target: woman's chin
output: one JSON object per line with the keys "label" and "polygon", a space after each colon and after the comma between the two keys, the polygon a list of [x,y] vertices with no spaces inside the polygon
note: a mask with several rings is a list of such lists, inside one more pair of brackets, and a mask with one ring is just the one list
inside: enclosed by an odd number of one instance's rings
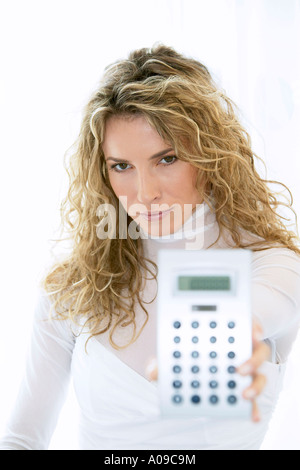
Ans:
{"label": "woman's chin", "polygon": [[165,237],[170,236],[175,232],[181,228],[182,224],[180,223],[175,225],[174,223],[165,223],[162,221],[143,221],[139,220],[138,223],[143,232],[150,237]]}

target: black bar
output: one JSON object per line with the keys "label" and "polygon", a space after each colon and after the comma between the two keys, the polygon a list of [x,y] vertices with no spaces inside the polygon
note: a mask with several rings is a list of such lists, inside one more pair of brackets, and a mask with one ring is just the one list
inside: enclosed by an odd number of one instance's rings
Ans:
{"label": "black bar", "polygon": [[193,305],[192,307],[192,311],[217,311],[217,306],[215,305]]}

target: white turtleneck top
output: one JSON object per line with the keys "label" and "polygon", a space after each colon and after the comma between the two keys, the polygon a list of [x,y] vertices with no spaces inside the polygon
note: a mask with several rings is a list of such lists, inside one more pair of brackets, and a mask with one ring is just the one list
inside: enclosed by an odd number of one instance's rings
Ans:
{"label": "white turtleneck top", "polygon": [[[45,292],[41,291],[37,299],[30,350],[28,354],[26,371],[13,412],[7,424],[6,433],[0,441],[0,450],[42,450],[48,447],[67,393],[70,377],[72,379],[80,410],[79,445],[82,450],[163,449],[185,450],[248,449],[259,449],[266,433],[281,387],[286,361],[297,333],[300,314],[300,259],[295,253],[287,249],[277,247],[253,253],[252,274],[252,291],[253,315],[261,322],[264,332],[264,338],[272,346],[272,362],[266,362],[261,369],[268,379],[267,386],[258,401],[262,417],[261,423],[254,423],[249,420],[224,420],[202,418],[186,419],[166,419],[161,416],[158,399],[157,384],[149,381],[145,374],[147,364],[156,354],[156,300],[145,305],[150,318],[136,342],[125,349],[116,351],[110,344],[107,333],[90,339],[85,350],[88,332],[77,335],[75,326],[68,321],[49,320],[50,301]],[[156,263],[159,248],[198,249],[210,249],[210,245],[217,240],[219,229],[214,214],[204,202],[178,232],[170,236],[156,238],[145,235],[143,242],[146,256]],[[155,298],[157,291],[157,282],[149,278],[144,285],[143,300],[148,303]],[[125,344],[131,336],[130,327],[119,331],[114,338],[115,342]],[[222,236],[213,249],[228,248],[233,246],[229,236]],[[137,326],[142,326],[146,317],[143,311],[138,305],[136,310]],[[245,238],[252,235],[244,233]]]}

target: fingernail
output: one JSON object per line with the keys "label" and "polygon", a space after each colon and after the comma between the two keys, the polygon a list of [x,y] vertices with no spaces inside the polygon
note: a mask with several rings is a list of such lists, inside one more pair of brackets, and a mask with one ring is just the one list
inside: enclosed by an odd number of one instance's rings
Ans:
{"label": "fingernail", "polygon": [[259,411],[257,409],[254,414],[254,418],[253,416],[254,422],[260,422],[261,420],[261,416]]}
{"label": "fingernail", "polygon": [[250,400],[255,398],[257,395],[257,393],[255,389],[251,388],[246,390],[245,389],[244,396],[245,398]]}
{"label": "fingernail", "polygon": [[263,340],[263,335],[261,331],[257,331],[255,334],[255,340],[258,342],[262,342]]}
{"label": "fingernail", "polygon": [[248,363],[247,363],[245,364],[244,364],[238,368],[238,373],[242,375],[250,375],[253,371],[252,365]]}
{"label": "fingernail", "polygon": [[156,374],[155,374],[157,366],[157,362],[156,359],[152,359],[149,363],[146,368],[146,376],[147,376],[149,380],[154,380]]}

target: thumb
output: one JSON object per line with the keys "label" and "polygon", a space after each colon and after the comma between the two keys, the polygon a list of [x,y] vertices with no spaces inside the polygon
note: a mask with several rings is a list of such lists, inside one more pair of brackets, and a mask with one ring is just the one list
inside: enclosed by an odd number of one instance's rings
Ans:
{"label": "thumb", "polygon": [[156,358],[152,358],[148,363],[147,367],[146,368],[146,377],[147,377],[149,381],[157,381],[158,379],[158,371],[157,360]]}

